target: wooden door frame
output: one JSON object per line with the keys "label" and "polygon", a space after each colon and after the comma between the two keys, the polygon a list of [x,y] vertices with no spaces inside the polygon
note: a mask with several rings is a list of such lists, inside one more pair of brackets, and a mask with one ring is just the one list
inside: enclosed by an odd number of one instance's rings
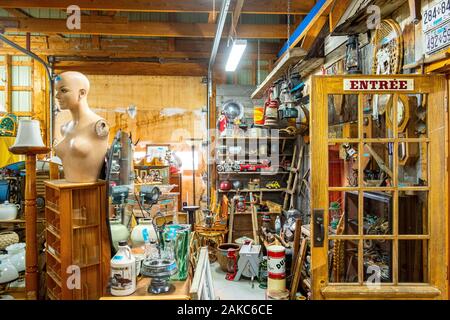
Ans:
{"label": "wooden door frame", "polygon": [[[449,145],[448,141],[447,96],[447,83],[444,76],[399,75],[393,76],[347,75],[345,76],[313,76],[311,97],[312,115],[310,120],[311,132],[311,191],[311,221],[314,221],[314,209],[324,209],[324,226],[328,226],[328,163],[327,159],[328,151],[328,94],[359,94],[359,91],[343,91],[343,79],[377,79],[382,80],[405,79],[414,79],[414,90],[401,92],[393,90],[380,92],[374,91],[364,91],[364,94],[413,94],[422,93],[429,94],[428,105],[434,107],[429,109],[428,117],[430,118],[428,131],[430,152],[433,156],[429,157],[429,185],[430,191],[429,212],[445,212],[445,214],[429,214],[429,252],[428,256],[430,285],[424,284],[402,284],[395,286],[382,285],[378,290],[367,286],[353,285],[348,286],[328,284],[328,237],[327,227],[324,228],[326,235],[323,248],[312,247],[311,251],[312,259],[312,283],[313,299],[403,299],[407,298],[418,299],[447,299],[449,294],[449,283],[447,277],[445,265],[450,263],[448,250],[450,245],[448,235],[449,222],[448,217],[448,193],[449,177],[447,172],[448,166],[447,160]],[[311,226],[311,239],[315,239],[314,228]],[[363,113],[359,112],[359,121],[363,121]],[[438,151],[442,151],[442,156],[436,157]],[[363,97],[359,96],[359,106]],[[444,192],[437,190],[443,186]]]}

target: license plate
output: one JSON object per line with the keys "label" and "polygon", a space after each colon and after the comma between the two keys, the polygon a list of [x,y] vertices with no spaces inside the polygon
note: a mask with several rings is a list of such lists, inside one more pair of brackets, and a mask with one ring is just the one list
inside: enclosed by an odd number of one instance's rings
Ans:
{"label": "license plate", "polygon": [[423,15],[422,21],[423,25],[423,32],[427,32],[446,22],[450,19],[450,0],[438,0],[440,1],[435,1],[424,8],[422,15]]}
{"label": "license plate", "polygon": [[447,24],[432,31],[426,34],[425,33],[425,38],[426,52],[428,55],[437,51],[450,45],[450,23],[447,23]]}

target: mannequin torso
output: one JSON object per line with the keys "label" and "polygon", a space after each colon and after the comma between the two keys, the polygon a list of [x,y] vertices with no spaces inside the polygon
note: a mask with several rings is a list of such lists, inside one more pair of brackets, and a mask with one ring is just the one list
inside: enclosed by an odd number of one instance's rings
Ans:
{"label": "mannequin torso", "polygon": [[[66,181],[71,182],[95,182],[98,178],[103,165],[107,147],[109,130],[105,120],[90,110],[85,99],[77,99],[71,95],[77,92],[77,79],[72,79],[72,76],[77,76],[82,74],[67,72],[60,75],[60,81],[57,82],[57,98],[62,109],[69,109],[72,115],[72,120],[61,127],[61,131],[63,138],[54,148],[56,154],[62,161]],[[86,95],[89,88],[87,84]]]}

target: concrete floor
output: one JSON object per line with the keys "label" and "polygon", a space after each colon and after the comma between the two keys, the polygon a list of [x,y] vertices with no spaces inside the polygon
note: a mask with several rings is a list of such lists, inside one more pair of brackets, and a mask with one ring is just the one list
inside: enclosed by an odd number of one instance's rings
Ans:
{"label": "concrete floor", "polygon": [[216,262],[211,264],[211,270],[213,282],[214,289],[217,299],[224,300],[266,300],[266,290],[259,288],[259,282],[255,279],[253,288],[250,280],[243,277],[238,281],[230,281],[225,279],[226,273],[222,271],[220,267],[218,262]]}

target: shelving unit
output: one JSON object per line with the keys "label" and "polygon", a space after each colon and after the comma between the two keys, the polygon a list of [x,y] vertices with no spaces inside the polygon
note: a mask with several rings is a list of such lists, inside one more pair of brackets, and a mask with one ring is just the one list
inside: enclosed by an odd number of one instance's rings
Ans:
{"label": "shelving unit", "polygon": [[[46,222],[46,248],[47,270],[47,297],[52,300],[67,300],[80,299],[84,300],[99,299],[106,288],[109,274],[109,248],[107,239],[105,202],[104,201],[106,189],[105,182],[101,181],[93,183],[69,183],[64,180],[45,181],[45,190],[47,202],[45,210]],[[76,281],[71,279],[79,269],[81,279],[79,281],[80,286],[76,286]],[[73,289],[69,285],[73,283]]]}
{"label": "shelving unit", "polygon": [[[219,137],[217,141],[216,163],[220,164],[238,161],[243,164],[253,164],[256,162],[264,164],[268,159],[271,163],[268,171],[266,167],[261,167],[245,168],[248,170],[258,170],[256,171],[230,171],[225,165],[225,171],[217,172],[218,182],[217,189],[219,195],[227,195],[232,198],[235,194],[239,194],[245,198],[247,209],[250,209],[249,201],[249,197],[251,193],[261,201],[269,200],[277,204],[282,203],[283,195],[287,190],[285,186],[286,177],[289,173],[288,168],[293,164],[286,160],[292,159],[296,137],[273,135],[269,132],[268,134],[261,137]],[[262,225],[263,212],[258,212],[256,220],[248,210],[244,212],[235,211],[235,206],[231,205],[231,215],[229,228],[230,232],[229,237],[229,241],[234,241],[238,238],[244,236],[255,238],[255,232],[252,226],[257,222],[258,226]],[[241,189],[224,190],[220,190],[219,185],[222,180],[237,181],[241,181]],[[275,180],[280,184],[280,188],[268,188],[267,185]],[[263,213],[271,216],[272,224],[280,213],[268,212]],[[249,182],[255,179],[259,179],[259,186],[255,185],[249,186]],[[233,146],[237,152],[229,152]]]}

